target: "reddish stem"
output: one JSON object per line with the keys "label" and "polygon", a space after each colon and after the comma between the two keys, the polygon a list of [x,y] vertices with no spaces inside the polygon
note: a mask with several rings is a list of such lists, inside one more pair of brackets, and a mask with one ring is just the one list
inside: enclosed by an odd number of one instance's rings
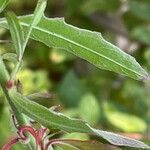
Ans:
{"label": "reddish stem", "polygon": [[38,150],[39,145],[40,147],[40,148],[44,150],[44,147],[43,142],[44,138],[43,138],[45,133],[47,129],[45,127],[44,129],[42,128],[38,130],[35,130],[33,127],[29,126],[23,126],[19,128],[18,131],[18,137],[17,137],[13,139],[5,145],[3,146],[2,150],[8,150],[15,144],[21,140],[25,142],[28,140],[28,136],[24,133],[28,132],[35,138],[36,150]]}
{"label": "reddish stem", "polygon": [[18,143],[20,138],[16,137],[10,141],[2,147],[2,150],[10,150],[10,149],[14,144]]}

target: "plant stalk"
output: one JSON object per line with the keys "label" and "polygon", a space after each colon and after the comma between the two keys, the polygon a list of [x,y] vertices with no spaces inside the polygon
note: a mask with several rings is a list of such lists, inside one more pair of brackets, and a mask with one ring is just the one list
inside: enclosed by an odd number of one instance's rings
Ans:
{"label": "plant stalk", "polygon": [[[1,57],[0,58],[0,84],[2,88],[4,95],[5,95],[9,105],[17,121],[17,123],[20,127],[27,124],[28,123],[25,119],[22,113],[19,112],[17,108],[12,101],[8,93],[8,89],[6,88],[6,84],[9,80],[10,79],[9,74]],[[28,146],[27,146],[29,150],[35,150],[35,145],[32,137],[30,136],[29,135],[30,141],[28,144]]]}

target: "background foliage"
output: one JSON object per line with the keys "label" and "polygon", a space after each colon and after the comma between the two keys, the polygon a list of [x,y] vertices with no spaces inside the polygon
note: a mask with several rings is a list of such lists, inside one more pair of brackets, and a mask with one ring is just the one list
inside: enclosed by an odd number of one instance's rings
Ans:
{"label": "background foliage", "polygon": [[[81,118],[85,120],[91,125],[98,128],[124,134],[134,138],[141,139],[147,142],[149,141],[150,123],[150,110],[149,93],[150,87],[149,83],[144,83],[130,79],[126,77],[107,71],[102,71],[85,61],[80,59],[73,55],[67,53],[67,52],[56,49],[51,49],[40,43],[31,40],[25,53],[24,64],[25,62],[24,68],[18,76],[23,84],[23,91],[26,95],[41,91],[48,91],[52,93],[52,99],[39,101],[44,105],[48,107],[55,105],[60,105],[60,110],[69,116],[74,117]],[[149,43],[150,39],[150,21],[149,17],[150,11],[150,0],[145,0],[141,1],[137,0],[54,0],[49,0],[46,12],[46,16],[53,17],[65,17],[66,22],[82,28],[89,29],[95,31],[101,32],[105,39],[116,45],[128,53],[135,57],[140,64],[149,71],[150,59],[150,47]],[[13,129],[10,120],[10,115],[7,107],[4,103],[4,98],[2,94],[0,94],[0,147],[8,138]],[[8,8],[13,10],[17,15],[29,14],[35,8],[36,1],[26,0],[27,1],[12,0]],[[68,137],[84,139],[89,139],[89,135],[73,133],[74,134],[66,134],[62,137]],[[15,49],[10,42],[8,45],[1,44],[0,51],[1,54]],[[1,39],[8,39],[10,36],[7,31],[1,28],[0,31]],[[13,67],[11,63],[9,68]]]}

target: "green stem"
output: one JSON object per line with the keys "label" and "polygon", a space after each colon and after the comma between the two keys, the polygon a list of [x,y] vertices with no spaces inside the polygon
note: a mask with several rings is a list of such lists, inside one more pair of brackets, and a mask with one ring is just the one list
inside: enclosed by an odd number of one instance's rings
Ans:
{"label": "green stem", "polygon": [[22,55],[19,59],[19,60],[16,65],[14,71],[12,72],[11,79],[15,79],[16,75],[19,71],[21,67],[21,63],[23,58],[24,52],[29,39],[30,35],[32,31],[33,25],[33,19],[32,21],[27,32],[23,45],[23,47],[22,51],[23,51]]}
{"label": "green stem", "polygon": [[3,87],[2,88],[4,93],[9,104],[10,105],[13,112],[16,118],[19,125],[21,126],[26,124],[23,118],[22,114],[20,114],[20,113],[17,108],[16,108],[14,104],[11,100],[6,89]]}
{"label": "green stem", "polygon": [[33,27],[37,25],[41,19],[44,13],[45,7],[46,9],[47,1],[48,0],[38,0],[38,2],[34,11],[34,15],[32,20],[31,21],[29,28],[27,29],[27,33],[26,33],[23,45],[22,51],[22,55],[19,59],[19,61],[18,61],[16,66],[12,74],[12,78],[14,78],[19,70],[20,70],[21,66],[21,64],[25,50],[27,44],[31,34]]}
{"label": "green stem", "polygon": [[[31,33],[33,28],[40,20],[46,7],[46,0],[38,0],[38,2],[36,8],[34,12],[34,16],[33,20],[32,20],[28,30],[27,29],[27,34],[25,35],[25,39],[23,45],[22,51],[22,55],[19,59],[17,63],[13,72],[12,71],[11,79],[10,79],[10,78],[4,63],[3,62],[2,58],[0,56],[0,84],[2,87],[4,93],[13,112],[16,118],[17,122],[20,126],[24,125],[28,124],[27,123],[23,115],[23,114],[20,113],[12,101],[8,93],[8,89],[6,87],[6,83],[10,80],[13,82],[15,81],[16,75],[19,71],[20,70],[23,57],[24,52],[29,39]],[[30,140],[29,147],[29,149],[33,150],[35,149],[35,145],[32,137],[30,136],[29,135]]]}
{"label": "green stem", "polygon": [[[16,119],[19,126],[22,126],[28,124],[28,123],[24,118],[23,114],[19,112],[15,105],[14,104],[11,100],[11,98],[9,96],[7,89],[6,90],[3,86],[2,88],[4,93],[10,106],[13,113]],[[28,138],[30,138],[30,141],[28,145],[27,146],[28,149],[30,150],[34,150],[35,148],[34,139],[30,136],[28,134]]]}
{"label": "green stem", "polygon": [[11,76],[11,80],[13,80],[14,81],[16,77],[16,75],[19,71],[21,67],[21,61],[18,61],[13,71]]}
{"label": "green stem", "polygon": [[[5,95],[9,105],[10,105],[10,107],[16,119],[19,126],[22,126],[27,124],[27,122],[24,117],[22,113],[19,112],[17,108],[12,101],[8,93],[8,91],[6,87],[6,84],[9,80],[10,79],[9,74],[1,57],[0,58],[0,84],[4,93],[4,95]],[[30,136],[29,135],[30,141],[28,145],[28,149],[33,150],[35,149],[35,145],[32,137]]]}

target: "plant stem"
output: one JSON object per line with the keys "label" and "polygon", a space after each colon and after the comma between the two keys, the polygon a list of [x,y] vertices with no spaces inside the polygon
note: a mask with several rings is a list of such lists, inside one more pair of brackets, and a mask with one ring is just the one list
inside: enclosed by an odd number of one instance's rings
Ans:
{"label": "plant stem", "polygon": [[21,64],[25,50],[26,47],[31,33],[32,32],[33,24],[34,21],[32,19],[32,21],[27,32],[25,39],[23,44],[22,55],[19,59],[17,63],[13,72],[12,71],[11,79],[15,79],[16,75],[19,71],[21,67]]}
{"label": "plant stem", "polygon": [[22,51],[23,51],[22,55],[19,59],[17,63],[13,72],[12,73],[11,78],[13,81],[16,77],[16,75],[19,71],[20,70],[23,57],[25,49],[29,39],[30,35],[32,31],[33,25],[32,26],[33,22],[32,20],[30,27],[29,25],[29,28],[26,35],[23,45],[23,47]]}
{"label": "plant stem", "polygon": [[21,64],[25,50],[27,44],[30,37],[30,35],[32,31],[33,27],[37,25],[42,17],[44,13],[45,7],[46,9],[47,1],[48,0],[38,0],[36,7],[34,11],[33,19],[31,21],[29,28],[28,27],[27,32],[25,36],[24,43],[23,41],[22,55],[19,59],[14,70],[12,74],[12,79],[15,78],[15,77],[17,73],[20,69],[21,68]]}
{"label": "plant stem", "polygon": [[[0,84],[2,88],[4,95],[5,95],[9,105],[10,105],[10,107],[16,119],[19,126],[22,126],[27,124],[27,122],[24,117],[22,113],[20,113],[12,101],[8,93],[8,89],[6,87],[6,83],[9,81],[10,77],[8,72],[3,61],[1,57],[0,58]],[[30,140],[29,144],[28,145],[28,149],[33,150],[35,149],[35,145],[33,140],[34,139],[30,137],[32,136],[29,136]]]}
{"label": "plant stem", "polygon": [[[18,111],[18,110],[11,100],[11,98],[9,96],[8,92],[6,88],[2,87],[4,93],[10,106],[13,113],[14,114],[18,124],[20,126],[26,125],[28,123],[24,118],[23,114]],[[30,150],[34,150],[35,149],[35,145],[32,137],[28,135],[28,138],[30,138],[30,142],[28,143],[27,148]]]}
{"label": "plant stem", "polygon": [[11,80],[13,80],[14,81],[16,77],[16,75],[19,71],[21,67],[21,61],[18,61],[13,71],[11,76]]}
{"label": "plant stem", "polygon": [[2,87],[4,93],[6,97],[9,104],[10,105],[13,112],[14,113],[18,123],[20,124],[18,125],[22,125],[20,126],[25,125],[25,122],[23,118],[22,113],[21,115],[19,111],[18,111],[13,103],[10,98],[6,89],[7,88]]}

